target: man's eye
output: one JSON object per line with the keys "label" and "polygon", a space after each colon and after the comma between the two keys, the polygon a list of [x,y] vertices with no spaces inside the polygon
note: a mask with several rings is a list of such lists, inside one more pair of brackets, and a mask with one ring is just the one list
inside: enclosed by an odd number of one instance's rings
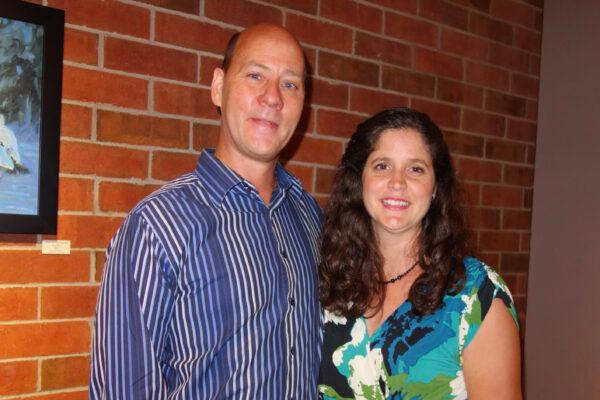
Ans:
{"label": "man's eye", "polygon": [[287,89],[298,89],[298,85],[292,82],[284,82],[283,86]]}
{"label": "man's eye", "polygon": [[256,73],[250,73],[247,75],[250,79],[259,80],[261,78],[260,74]]}

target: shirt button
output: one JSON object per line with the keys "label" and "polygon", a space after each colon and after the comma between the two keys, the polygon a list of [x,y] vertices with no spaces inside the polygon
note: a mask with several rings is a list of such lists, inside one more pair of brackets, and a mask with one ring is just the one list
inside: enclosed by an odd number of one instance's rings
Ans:
{"label": "shirt button", "polygon": [[293,356],[295,356],[295,346],[292,346],[290,350],[290,354]]}
{"label": "shirt button", "polygon": [[281,252],[281,256],[285,259],[287,259],[288,258],[287,253],[286,251],[282,249]]}
{"label": "shirt button", "polygon": [[292,306],[295,306],[295,300],[294,298],[290,298],[289,300],[289,304]]}

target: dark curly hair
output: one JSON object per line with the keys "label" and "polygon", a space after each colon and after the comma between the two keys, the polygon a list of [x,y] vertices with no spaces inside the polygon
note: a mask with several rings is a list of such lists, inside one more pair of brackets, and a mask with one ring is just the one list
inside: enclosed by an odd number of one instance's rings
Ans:
{"label": "dark curly hair", "polygon": [[336,314],[355,318],[363,314],[374,305],[376,310],[380,308],[385,296],[383,261],[362,196],[362,175],[365,164],[382,133],[387,130],[411,128],[420,133],[432,158],[435,177],[435,195],[428,211],[421,222],[421,228],[417,240],[419,265],[425,270],[410,287],[409,299],[417,316],[428,314],[438,308],[445,293],[455,293],[463,287],[465,272],[463,260],[467,253],[467,232],[457,192],[457,184],[448,149],[440,130],[428,115],[408,108],[395,108],[383,111],[359,124],[349,143],[338,168],[333,185],[332,193],[326,211],[321,241],[321,262],[319,268],[320,283],[319,288],[321,302],[324,308]]}

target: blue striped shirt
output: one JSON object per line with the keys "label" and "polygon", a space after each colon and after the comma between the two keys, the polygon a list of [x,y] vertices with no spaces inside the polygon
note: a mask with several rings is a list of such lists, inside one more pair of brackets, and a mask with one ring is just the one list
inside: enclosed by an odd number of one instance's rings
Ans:
{"label": "blue striped shirt", "polygon": [[97,306],[92,352],[90,399],[311,399],[316,397],[316,383],[319,369],[321,336],[317,284],[318,239],[321,211],[317,204],[302,188],[299,182],[280,166],[276,167],[276,187],[268,207],[253,186],[215,158],[211,151],[203,151],[194,172],[181,176],[140,202],[130,214],[109,245],[105,269]]}

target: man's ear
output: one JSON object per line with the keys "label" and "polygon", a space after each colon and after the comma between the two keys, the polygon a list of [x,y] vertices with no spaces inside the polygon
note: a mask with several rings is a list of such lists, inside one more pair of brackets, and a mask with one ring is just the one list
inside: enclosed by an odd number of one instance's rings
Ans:
{"label": "man's ear", "polygon": [[225,72],[220,68],[215,68],[213,72],[213,77],[211,85],[211,98],[214,105],[221,108],[222,96],[223,83]]}

